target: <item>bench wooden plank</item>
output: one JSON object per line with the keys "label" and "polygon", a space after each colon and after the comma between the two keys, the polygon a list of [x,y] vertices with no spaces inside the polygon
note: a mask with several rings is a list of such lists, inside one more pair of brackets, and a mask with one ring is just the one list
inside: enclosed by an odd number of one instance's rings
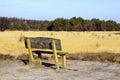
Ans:
{"label": "bench wooden plank", "polygon": [[56,49],[58,50],[62,50],[61,45],[61,41],[58,39],[52,38],[40,37],[30,38],[32,37],[25,37],[24,39],[26,48],[28,48],[27,45],[27,39],[29,38],[31,43],[31,47],[33,48],[46,49],[52,49],[52,45],[50,44],[52,44],[52,40],[55,40]]}
{"label": "bench wooden plank", "polygon": [[[33,50],[31,51],[37,54],[53,54],[53,51],[47,50]],[[69,54],[67,52],[57,51],[57,54],[62,56],[63,55]]]}

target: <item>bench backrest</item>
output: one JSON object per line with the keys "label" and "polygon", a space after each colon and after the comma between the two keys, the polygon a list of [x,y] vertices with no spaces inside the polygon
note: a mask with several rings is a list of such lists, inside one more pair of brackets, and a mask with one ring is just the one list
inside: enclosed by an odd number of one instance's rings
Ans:
{"label": "bench backrest", "polygon": [[26,48],[28,48],[27,45],[27,39],[30,39],[31,47],[32,48],[45,49],[52,49],[52,41],[55,40],[56,48],[58,50],[62,50],[61,45],[61,41],[58,39],[53,38],[41,37],[34,37],[36,38],[29,37],[25,37],[24,39]]}

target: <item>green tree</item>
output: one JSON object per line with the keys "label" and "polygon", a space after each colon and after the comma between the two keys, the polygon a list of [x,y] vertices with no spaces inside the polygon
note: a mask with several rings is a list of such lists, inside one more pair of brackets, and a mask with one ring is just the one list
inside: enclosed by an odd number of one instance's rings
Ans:
{"label": "green tree", "polygon": [[99,19],[93,18],[91,21],[93,25],[94,30],[99,31],[101,31],[101,21]]}
{"label": "green tree", "polygon": [[84,19],[80,17],[76,18],[77,17],[72,17],[69,22],[72,27],[73,25],[72,30],[75,31],[83,31],[84,29]]}
{"label": "green tree", "polygon": [[115,31],[117,29],[117,25],[115,21],[111,20],[107,20],[109,21],[106,21],[106,25],[107,31]]}
{"label": "green tree", "polygon": [[11,24],[11,28],[9,29],[14,30],[21,30],[22,28],[20,24],[18,23],[13,23],[15,24]]}
{"label": "green tree", "polygon": [[47,26],[46,25],[42,23],[43,24],[40,24],[39,30],[42,31],[46,31],[47,30]]}
{"label": "green tree", "polygon": [[53,21],[51,22],[50,23],[48,27],[48,31],[49,30],[62,31],[63,31],[67,28],[65,28],[66,24],[68,24],[68,21],[66,19],[62,18],[58,18]]}

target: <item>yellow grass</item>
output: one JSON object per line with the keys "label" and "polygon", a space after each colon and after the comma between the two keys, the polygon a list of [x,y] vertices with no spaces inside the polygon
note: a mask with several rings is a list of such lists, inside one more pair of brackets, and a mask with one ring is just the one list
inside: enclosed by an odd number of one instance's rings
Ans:
{"label": "yellow grass", "polygon": [[115,33],[120,33],[120,32],[56,32],[40,31],[7,31],[3,32],[0,32],[0,53],[6,54],[17,55],[24,53],[27,53],[27,51],[24,45],[23,37],[50,37],[57,38],[61,39],[62,43],[63,52],[64,51],[66,51],[70,53],[99,53],[106,52],[115,53],[119,53],[120,51],[120,35],[112,34]]}

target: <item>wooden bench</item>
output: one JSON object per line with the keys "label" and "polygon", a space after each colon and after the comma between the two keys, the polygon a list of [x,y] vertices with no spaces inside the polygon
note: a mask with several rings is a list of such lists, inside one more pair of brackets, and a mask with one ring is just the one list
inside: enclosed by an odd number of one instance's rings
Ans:
{"label": "wooden bench", "polygon": [[62,58],[62,64],[63,68],[66,68],[66,56],[67,52],[62,52],[61,41],[58,39],[53,38],[41,37],[34,37],[36,38],[29,37],[25,37],[24,40],[26,48],[28,48],[29,58],[29,62],[32,63],[34,62],[33,53],[39,54],[38,55],[40,65],[42,62],[42,55],[40,55],[45,53],[48,54],[53,54],[55,63],[57,69],[59,69],[58,55],[60,55]]}

